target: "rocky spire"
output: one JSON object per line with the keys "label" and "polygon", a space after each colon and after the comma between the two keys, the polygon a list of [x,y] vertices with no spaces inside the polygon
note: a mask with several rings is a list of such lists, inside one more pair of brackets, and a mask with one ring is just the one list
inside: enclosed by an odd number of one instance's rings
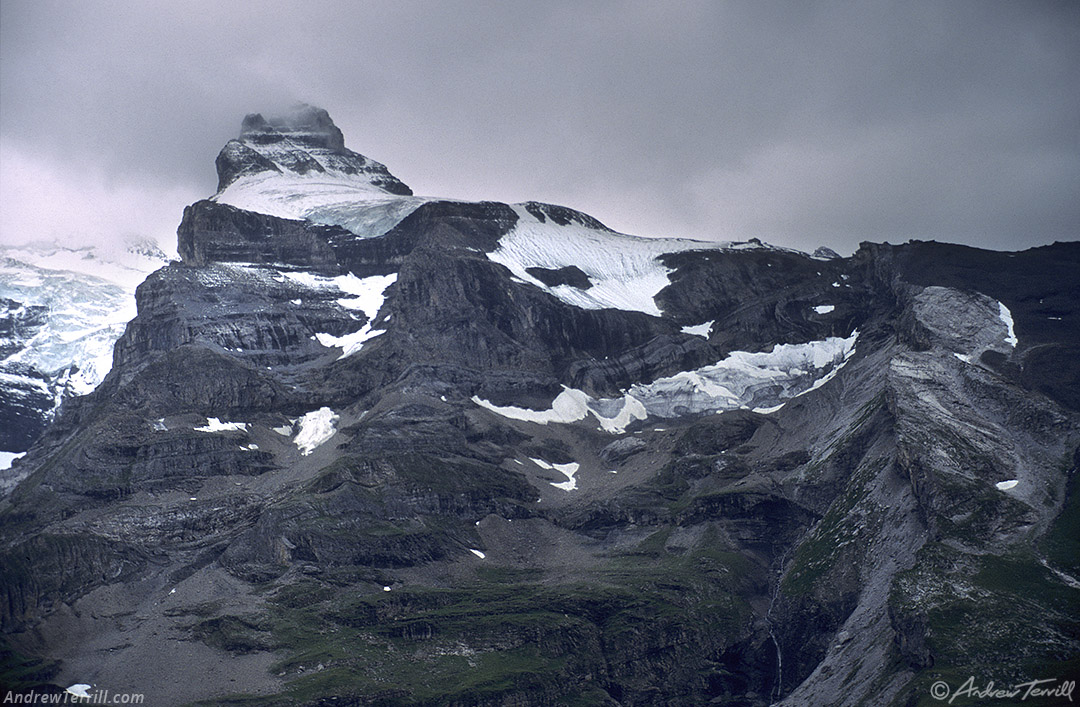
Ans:
{"label": "rocky spire", "polygon": [[323,173],[330,179],[371,185],[391,194],[412,195],[411,189],[391,174],[384,165],[346,148],[341,130],[336,126],[326,110],[305,104],[298,104],[284,114],[267,117],[259,113],[248,114],[243,120],[239,138],[229,141],[218,155],[216,162],[219,194],[240,178],[266,173],[295,174]]}
{"label": "rocky spire", "polygon": [[278,142],[286,138],[298,144],[319,148],[324,148],[338,152],[345,152],[343,133],[333,122],[326,110],[302,103],[294,106],[285,114],[267,118],[259,113],[248,114],[243,120],[240,139],[263,144]]}

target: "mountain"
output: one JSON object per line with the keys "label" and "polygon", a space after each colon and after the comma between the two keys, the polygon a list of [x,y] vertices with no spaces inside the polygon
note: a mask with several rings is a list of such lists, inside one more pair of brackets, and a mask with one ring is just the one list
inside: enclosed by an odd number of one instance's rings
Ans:
{"label": "mountain", "polygon": [[586,214],[546,203],[465,202],[416,196],[382,165],[351,151],[325,111],[303,105],[285,117],[250,116],[218,157],[219,190],[185,209],[178,231],[179,260],[154,271],[136,290],[138,311],[114,346],[111,371],[90,394],[70,399],[10,474],[23,480],[0,502],[0,624],[4,637],[3,680],[21,690],[58,690],[74,684],[146,695],[147,704],[395,705],[932,704],[930,685],[1064,679],[1076,674],[1080,642],[1077,466],[1080,456],[1080,244],[1067,242],[1010,254],[938,243],[864,244],[848,259],[823,249],[812,255],[762,244],[646,239],[616,233]]}
{"label": "mountain", "polygon": [[152,242],[136,241],[114,248],[89,246],[78,249],[43,243],[17,246],[0,246],[0,469],[8,468],[12,457],[27,450],[66,398],[91,392],[110,370],[113,344],[122,334],[127,322],[136,315],[134,290],[148,273],[168,262],[165,254]]}

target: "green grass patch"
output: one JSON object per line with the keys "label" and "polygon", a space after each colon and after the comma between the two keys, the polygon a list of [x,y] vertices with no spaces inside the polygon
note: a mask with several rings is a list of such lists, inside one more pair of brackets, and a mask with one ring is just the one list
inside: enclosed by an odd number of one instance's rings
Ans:
{"label": "green grass patch", "polygon": [[[1066,585],[1038,561],[1033,552],[1019,548],[1007,555],[968,555],[939,543],[921,549],[917,566],[899,576],[889,600],[902,611],[923,613],[927,618],[929,646],[935,662],[933,667],[921,672],[908,694],[921,701],[929,697],[929,686],[940,679],[956,688],[973,675],[978,687],[993,679],[998,685],[1010,685],[1033,679],[1075,677],[1077,649],[1080,643],[1080,591]],[[962,704],[979,704],[978,700],[967,700]]]}
{"label": "green grass patch", "polygon": [[0,638],[0,689],[17,693],[35,690],[39,691],[52,686],[52,680],[59,674],[60,666],[59,661],[33,657],[20,653],[9,646],[6,640]]}
{"label": "green grass patch", "polygon": [[226,615],[205,620],[193,625],[191,631],[194,637],[205,644],[237,655],[268,650],[272,646],[266,622],[254,617]]}
{"label": "green grass patch", "polygon": [[850,518],[851,513],[867,494],[867,488],[872,479],[883,470],[888,461],[883,458],[865,462],[854,473],[843,491],[831,504],[823,517],[796,550],[791,563],[782,580],[782,589],[788,595],[806,595],[821,586],[821,580],[833,567],[848,541],[853,540],[856,536],[854,531],[858,529],[863,536],[871,534],[867,528],[859,528]]}
{"label": "green grass patch", "polygon": [[[1061,570],[1074,575],[1080,574],[1080,472],[1074,471],[1070,476],[1066,489],[1066,498],[1062,508],[1043,540],[1042,548],[1049,562]],[[1072,461],[1068,460],[1062,464],[1067,470]]]}
{"label": "green grass patch", "polygon": [[265,637],[282,658],[271,669],[287,681],[282,704],[307,703],[327,696],[362,697],[374,704],[431,704],[492,702],[524,695],[550,695],[551,704],[590,704],[607,697],[588,677],[604,674],[608,660],[631,666],[642,662],[641,690],[658,678],[647,671],[680,663],[680,650],[688,657],[720,649],[746,635],[752,613],[734,587],[765,588],[762,570],[737,554],[719,549],[718,539],[707,535],[695,547],[676,555],[663,549],[671,530],[665,530],[645,540],[635,551],[610,558],[578,584],[547,584],[537,571],[494,567],[480,568],[465,585],[444,588],[399,586],[389,593],[368,585],[337,587],[314,578],[280,589],[269,597],[270,608],[255,621],[204,622],[204,629],[218,644],[232,646]]}

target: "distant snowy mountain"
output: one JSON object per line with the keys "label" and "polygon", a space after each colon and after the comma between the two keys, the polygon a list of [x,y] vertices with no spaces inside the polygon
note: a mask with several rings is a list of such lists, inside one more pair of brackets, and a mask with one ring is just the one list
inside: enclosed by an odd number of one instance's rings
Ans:
{"label": "distant snowy mountain", "polygon": [[147,274],[169,262],[167,256],[152,242],[140,241],[117,247],[94,247],[70,248],[51,243],[0,247],[0,453],[0,469],[10,465],[12,455],[26,450],[52,416],[58,405],[70,396],[90,393],[111,368],[113,345],[136,312],[134,290]]}

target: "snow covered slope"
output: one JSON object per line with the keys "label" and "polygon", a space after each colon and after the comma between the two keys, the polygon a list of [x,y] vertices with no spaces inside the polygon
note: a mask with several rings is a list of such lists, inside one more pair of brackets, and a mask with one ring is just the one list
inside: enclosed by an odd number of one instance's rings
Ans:
{"label": "snow covered slope", "polygon": [[0,422],[0,451],[19,452],[25,450],[64,398],[74,395],[83,395],[94,389],[111,368],[113,345],[136,313],[134,291],[148,273],[167,263],[166,256],[152,243],[136,243],[124,248],[67,248],[52,244],[0,247]]}
{"label": "snow covered slope", "polygon": [[[740,243],[664,238],[645,238],[612,231],[591,217],[565,208],[534,202],[512,205],[519,219],[514,228],[500,239],[497,249],[487,255],[491,260],[507,267],[519,279],[542,289],[568,304],[587,309],[612,308],[661,316],[662,312],[653,299],[670,282],[668,276],[672,271],[659,260],[662,255],[689,251],[778,249],[755,240]],[[564,272],[571,268],[577,276],[578,282],[543,281],[538,271]]]}
{"label": "snow covered slope", "polygon": [[[342,135],[324,110],[300,104],[286,115],[264,118],[260,113],[245,117],[240,137],[227,143],[217,158],[220,185],[210,201],[265,215],[341,227],[364,239],[384,235],[420,206],[438,199],[416,196],[382,164],[345,148]],[[754,240],[747,243],[725,243],[663,238],[643,238],[614,232],[587,215],[566,208],[529,201],[512,207],[518,219],[514,228],[500,239],[497,249],[487,257],[509,268],[519,280],[535,285],[567,303],[585,309],[611,308],[662,316],[653,297],[668,284],[669,269],[657,259],[664,254],[698,250],[777,249]],[[536,271],[573,270],[577,282],[545,281]]]}
{"label": "snow covered slope", "polygon": [[[686,240],[641,238],[617,233],[589,220],[575,220],[561,225],[543,213],[543,204],[513,206],[520,219],[513,230],[501,238],[497,250],[489,254],[490,259],[507,267],[518,278],[547,291],[566,303],[588,309],[615,308],[660,316],[661,312],[652,298],[668,284],[668,270],[655,258],[666,253],[724,247],[718,244]],[[569,267],[577,268],[589,278],[587,288],[569,284],[547,285],[528,270],[535,268],[557,271]]]}

